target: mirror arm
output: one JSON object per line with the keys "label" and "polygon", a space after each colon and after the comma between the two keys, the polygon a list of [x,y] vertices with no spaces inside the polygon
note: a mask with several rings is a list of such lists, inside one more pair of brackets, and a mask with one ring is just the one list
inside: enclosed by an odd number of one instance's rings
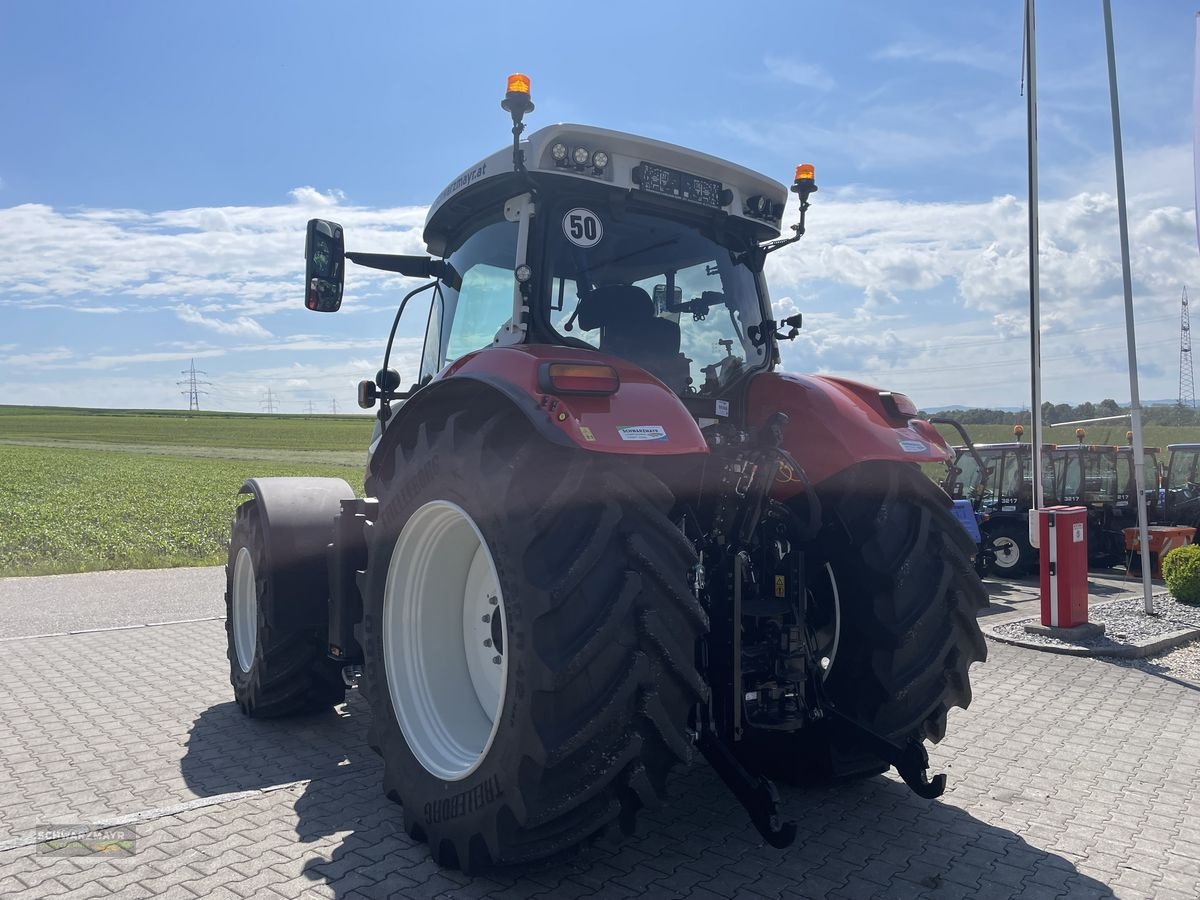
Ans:
{"label": "mirror arm", "polygon": [[392,272],[415,278],[443,278],[453,269],[445,261],[422,256],[350,252],[346,252],[345,258],[361,266]]}

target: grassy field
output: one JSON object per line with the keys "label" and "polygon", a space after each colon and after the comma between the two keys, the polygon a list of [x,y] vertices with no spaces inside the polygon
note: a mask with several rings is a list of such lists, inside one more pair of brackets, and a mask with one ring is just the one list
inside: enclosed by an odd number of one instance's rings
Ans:
{"label": "grassy field", "polygon": [[[1144,428],[1144,440],[1147,447],[1156,447],[1165,452],[1167,445],[1174,443],[1200,442],[1200,427],[1150,425]],[[1109,445],[1126,445],[1127,423],[1108,424],[1100,423],[1085,427],[1085,442],[1090,444]],[[966,428],[974,443],[993,443],[1014,441],[1011,425],[973,425]],[[1044,439],[1045,443],[1076,444],[1075,427],[1045,428]],[[937,426],[939,430],[952,445],[962,443],[954,430],[945,426]],[[1026,440],[1030,437],[1026,428]]]}
{"label": "grassy field", "polygon": [[[110,569],[223,563],[229,526],[242,481],[249,476],[308,475],[341,477],[359,492],[373,420],[366,416],[272,416],[237,414],[123,411],[0,406],[0,576],[59,573]],[[1164,449],[1169,442],[1200,441],[1200,428],[1147,427],[1146,442]],[[979,443],[1012,440],[1010,426],[974,426],[968,430]],[[1125,443],[1125,427],[1121,425],[1089,428],[1088,442]],[[1074,443],[1073,429],[1047,429],[1048,442]],[[944,428],[952,444],[957,439]]]}
{"label": "grassy field", "polygon": [[113,444],[170,445],[194,448],[224,448],[357,451],[364,452],[369,442],[373,420],[365,415],[349,416],[315,415],[311,417],[217,413],[191,413],[146,411],[98,410],[0,406],[0,439],[88,441]]}
{"label": "grassy field", "polygon": [[223,563],[230,522],[242,481],[249,476],[308,475],[341,477],[361,493],[364,455],[372,426],[369,417],[194,415],[0,407],[0,576],[59,573],[111,569]]}

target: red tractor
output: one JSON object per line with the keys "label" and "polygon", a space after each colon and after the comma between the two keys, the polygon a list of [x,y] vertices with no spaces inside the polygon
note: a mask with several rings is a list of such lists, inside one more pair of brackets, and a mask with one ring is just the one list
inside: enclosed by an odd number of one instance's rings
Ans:
{"label": "red tractor", "polygon": [[770,778],[805,783],[896,771],[922,797],[940,796],[946,776],[928,777],[924,742],[943,738],[949,708],[970,703],[968,668],[987,654],[975,616],[987,598],[970,560],[975,552],[944,494],[917,465],[946,462],[950,450],[905,396],[844,379],[780,373],[778,344],[796,337],[801,317],[774,319],[763,273],[766,256],[799,239],[814,182],[811,166],[798,167],[799,222],[781,239],[787,189],[771,179],[699,152],[629,134],[558,124],[522,138],[529,80],[514,75],[503,105],[513,119],[513,143],[457,176],[430,207],[423,236],[431,257],[344,252],[342,227],[320,219],[308,223],[306,307],[332,312],[341,305],[345,261],[429,280],[405,296],[395,319],[422,292],[430,300],[420,375],[406,391],[389,363],[395,323],[378,377],[359,386],[360,405],[379,412],[365,477],[366,500],[338,479],[249,479],[233,524],[227,589],[229,654],[235,698],[248,716],[278,716],[339,703],[347,684],[360,684],[371,707],[370,744],[384,757],[384,792],[401,805],[408,834],[428,843],[436,862],[470,871],[540,858],[577,843],[614,821],[631,830],[638,809],[667,803],[668,772],[698,750],[741,801],[766,841],[782,848],[795,838]]}

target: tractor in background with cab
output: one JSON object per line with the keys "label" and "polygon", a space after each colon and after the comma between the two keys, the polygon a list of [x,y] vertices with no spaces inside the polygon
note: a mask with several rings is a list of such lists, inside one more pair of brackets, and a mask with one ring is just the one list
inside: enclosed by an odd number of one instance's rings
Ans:
{"label": "tractor in background with cab", "polygon": [[[512,116],[512,143],[454,177],[429,208],[423,235],[429,257],[346,251],[342,226],[322,219],[308,223],[305,306],[332,313],[342,304],[346,262],[425,280],[400,301],[377,377],[359,385],[359,404],[377,415],[361,499],[339,478],[248,479],[232,528],[227,581],[228,653],[234,696],[248,716],[281,716],[338,704],[348,684],[360,687],[370,708],[369,743],[384,759],[383,790],[401,806],[405,828],[440,864],[469,871],[545,858],[615,823],[631,831],[639,810],[669,804],[668,773],[699,751],[742,803],[765,841],[782,848],[796,837],[771,779],[808,784],[877,774],[891,767],[923,798],[941,795],[946,776],[929,777],[925,742],[943,738],[949,710],[970,703],[969,667],[987,654],[975,614],[987,600],[949,498],[918,467],[948,460],[950,449],[905,395],[838,378],[780,372],[780,345],[798,335],[801,317],[775,318],[763,272],[767,256],[801,239],[815,181],[811,165],[795,170],[798,220],[784,237],[785,186],[707,154],[639,136],[573,124],[550,125],[524,137],[524,116],[533,109],[527,77],[512,76],[502,107]],[[426,299],[424,348],[418,375],[407,388],[390,363],[398,322],[415,297]]]}
{"label": "tractor in background with cab", "polygon": [[[959,431],[964,443],[956,447],[943,484],[944,490],[955,499],[970,498],[978,514],[980,535],[980,563],[985,574],[1003,578],[1019,578],[1032,572],[1037,564],[1037,551],[1029,541],[1028,528],[1029,514],[1033,506],[1032,469],[1032,446],[1022,441],[1024,427],[1018,424],[1012,429],[1016,441],[975,445],[963,429]],[[1051,458],[1055,445],[1043,444],[1043,500],[1048,506],[1057,502],[1056,473]],[[958,425],[950,420],[938,420],[947,424]]]}

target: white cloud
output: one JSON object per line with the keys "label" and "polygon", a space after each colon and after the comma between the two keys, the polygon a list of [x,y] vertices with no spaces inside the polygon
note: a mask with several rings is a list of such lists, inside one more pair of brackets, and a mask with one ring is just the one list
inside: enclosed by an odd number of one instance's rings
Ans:
{"label": "white cloud", "polygon": [[781,146],[804,147],[806,153],[842,159],[862,168],[878,168],[887,172],[889,179],[906,166],[952,159],[981,160],[997,146],[1021,140],[1024,133],[1024,113],[1019,102],[960,103],[939,99],[910,99],[840,108],[814,110],[803,123],[777,118],[764,121],[727,116],[714,122],[714,127],[750,146],[773,153]]}
{"label": "white cloud", "polygon": [[786,58],[768,55],[763,62],[769,73],[776,79],[800,86],[825,91],[832,89],[835,83],[833,77],[822,67],[816,64],[800,62]]}
{"label": "white cloud", "polygon": [[[170,368],[189,359],[226,357],[228,385],[250,383],[237,408],[258,408],[248,399],[258,388],[243,368],[269,357],[318,369],[335,354],[355,358],[380,351],[388,323],[382,297],[392,310],[402,279],[363,268],[351,271],[347,309],[363,314],[334,320],[335,336],[289,333],[299,310],[304,221],[318,208],[335,207],[354,247],[421,253],[420,228],[426,211],[418,206],[375,209],[352,205],[338,194],[303,188],[293,192],[293,203],[264,207],[220,207],[151,212],[132,210],[59,210],[36,204],[0,209],[0,240],[25,249],[0,270],[0,303],[5,309],[36,307],[95,314],[141,311],[169,313],[144,322],[177,321],[175,332],[106,346],[73,326],[69,343],[64,316],[44,335],[5,333],[10,346],[0,353],[0,394],[33,402],[43,383],[22,373],[87,370],[104,373],[104,383],[122,384],[120,370]],[[792,369],[832,371],[909,388],[926,404],[988,401],[992,387],[1023,378],[1028,295],[1025,203],[1006,195],[973,202],[915,202],[872,191],[829,191],[815,197],[804,241],[770,256],[767,266],[779,316],[805,313],[802,336],[783,353]],[[1042,205],[1043,334],[1046,340],[1048,396],[1078,400],[1122,394],[1124,339],[1114,201],[1107,171],[1082,169],[1073,191],[1065,175]],[[1200,285],[1200,266],[1189,190],[1171,189],[1171,179],[1191,167],[1181,147],[1142,150],[1130,155],[1130,226],[1135,298],[1138,305],[1145,396],[1171,396],[1179,292],[1183,284]],[[415,371],[422,317],[408,316],[399,339],[406,380]],[[320,394],[323,375],[283,375],[307,380],[308,389]],[[348,383],[374,373],[377,361],[342,377]],[[117,340],[106,315],[94,325],[110,327],[102,340]],[[105,402],[128,406],[134,402],[115,394]],[[327,325],[305,320],[305,333]]]}
{"label": "white cloud", "polygon": [[[76,355],[72,349],[63,346],[37,351],[0,356],[0,365],[18,368],[40,369],[58,365],[68,360],[72,360]],[[15,344],[5,344],[3,350],[17,349]]]}
{"label": "white cloud", "polygon": [[[420,237],[426,207],[369,208],[346,204],[340,192],[301,187],[291,192],[294,203],[261,207],[217,207],[147,212],[135,210],[58,209],[39,203],[0,208],[0,242],[24,248],[0,269],[0,295],[11,300],[61,302],[77,309],[127,306],[129,298],[140,299],[142,307],[169,308],[184,302],[198,309],[212,297],[233,296],[224,310],[248,316],[265,316],[300,303],[305,223],[315,212],[328,215],[334,206],[352,247],[365,247],[382,252],[419,253],[424,250]],[[379,291],[394,276],[356,268],[350,276],[356,297]]]}
{"label": "white cloud", "polygon": [[336,206],[345,199],[344,193],[336,189],[325,192],[320,191],[312,186],[301,186],[290,191],[289,195],[301,206],[331,207]]}
{"label": "white cloud", "polygon": [[271,333],[260,325],[257,321],[247,316],[241,316],[231,321],[226,321],[205,316],[192,306],[182,304],[175,308],[177,316],[183,321],[210,329],[222,334],[237,336],[264,338],[270,337]]}
{"label": "white cloud", "polygon": [[1011,75],[1020,64],[1020,56],[1010,56],[997,52],[990,47],[976,42],[959,44],[942,43],[923,38],[913,40],[897,41],[882,48],[873,55],[876,60],[914,61],[962,66],[1003,75]]}

